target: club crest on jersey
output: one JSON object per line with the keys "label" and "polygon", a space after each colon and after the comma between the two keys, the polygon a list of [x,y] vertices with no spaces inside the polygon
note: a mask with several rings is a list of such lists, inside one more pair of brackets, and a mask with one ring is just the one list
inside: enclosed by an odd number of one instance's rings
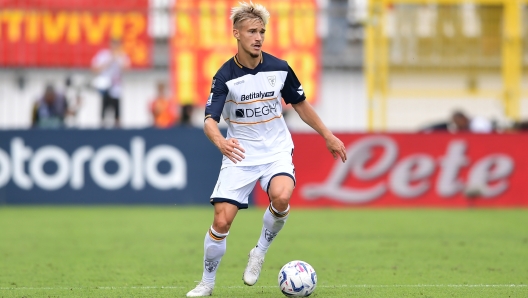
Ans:
{"label": "club crest on jersey", "polygon": [[268,81],[273,88],[275,86],[276,78],[275,76],[269,76],[267,77]]}

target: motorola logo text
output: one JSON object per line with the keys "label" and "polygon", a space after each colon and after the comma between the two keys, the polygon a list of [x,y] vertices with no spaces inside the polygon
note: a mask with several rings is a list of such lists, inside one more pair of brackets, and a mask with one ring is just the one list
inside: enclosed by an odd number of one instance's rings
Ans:
{"label": "motorola logo text", "polygon": [[[146,183],[155,188],[163,190],[185,188],[187,184],[187,166],[185,156],[176,148],[169,145],[156,145],[146,152],[145,140],[141,137],[133,137],[130,142],[130,147],[128,151],[123,147],[110,144],[97,148],[87,145],[76,148],[70,155],[61,147],[54,145],[47,145],[37,148],[28,147],[22,138],[16,137],[11,140],[9,153],[0,148],[0,188],[5,186],[10,180],[22,189],[28,190],[36,186],[46,190],[55,190],[63,188],[68,184],[72,189],[79,190],[85,186],[86,174],[100,187],[109,190],[115,190],[123,188],[129,183],[132,188],[138,190],[144,188]],[[117,164],[117,170],[112,173],[105,171],[105,165],[110,162]],[[170,164],[170,170],[163,173],[159,171],[158,166],[162,161]],[[52,173],[48,173],[43,169],[46,163],[54,163],[56,170]]]}

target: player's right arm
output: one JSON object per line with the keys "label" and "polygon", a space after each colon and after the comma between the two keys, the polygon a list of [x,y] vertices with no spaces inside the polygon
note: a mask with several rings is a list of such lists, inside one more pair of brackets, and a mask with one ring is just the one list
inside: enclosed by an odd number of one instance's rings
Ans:
{"label": "player's right arm", "polygon": [[207,102],[205,111],[204,132],[210,140],[220,151],[224,155],[234,163],[243,159],[245,150],[240,145],[236,138],[227,139],[222,135],[218,127],[218,125],[229,91],[222,77],[217,74],[213,79],[213,82],[210,95]]}
{"label": "player's right arm", "polygon": [[241,147],[237,139],[234,138],[226,139],[224,137],[221,133],[218,127],[218,123],[212,118],[206,118],[204,125],[204,131],[206,135],[211,141],[220,151],[224,155],[228,158],[234,163],[237,163],[237,161],[242,161],[244,158],[244,154],[245,150]]}

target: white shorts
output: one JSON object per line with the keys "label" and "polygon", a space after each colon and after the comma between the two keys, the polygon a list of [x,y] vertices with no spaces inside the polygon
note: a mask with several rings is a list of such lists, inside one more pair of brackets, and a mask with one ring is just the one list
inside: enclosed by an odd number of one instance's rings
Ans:
{"label": "white shorts", "polygon": [[221,169],[218,179],[210,200],[211,204],[222,202],[227,202],[236,206],[240,209],[247,209],[249,196],[254,188],[257,180],[260,180],[260,184],[263,190],[268,192],[270,182],[274,177],[283,175],[291,177],[295,183],[295,171],[291,154],[287,153],[279,153],[282,155],[279,160],[267,164],[252,166],[232,166]]}

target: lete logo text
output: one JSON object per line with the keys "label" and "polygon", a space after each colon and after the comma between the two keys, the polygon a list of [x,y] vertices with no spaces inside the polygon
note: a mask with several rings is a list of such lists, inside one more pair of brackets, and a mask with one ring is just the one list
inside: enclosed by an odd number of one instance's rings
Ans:
{"label": "lete logo text", "polygon": [[[454,138],[447,143],[444,153],[439,156],[435,156],[427,152],[417,152],[401,157],[398,144],[392,137],[375,135],[361,138],[348,146],[347,151],[348,160],[344,163],[336,162],[324,181],[320,183],[307,183],[300,187],[301,196],[306,200],[314,200],[325,198],[346,203],[366,203],[374,201],[384,196],[389,192],[402,199],[407,200],[418,198],[432,189],[439,198],[447,200],[461,193],[471,196],[475,195],[488,200],[499,196],[508,190],[510,183],[509,179],[514,171],[514,160],[510,155],[503,153],[491,153],[477,159],[470,159],[467,153],[469,144],[466,140]],[[357,180],[371,182],[368,186],[358,187],[345,185],[344,181],[351,176]],[[462,179],[460,174],[463,169],[467,171],[466,179]],[[374,149],[381,149],[382,153],[375,156]]]}

